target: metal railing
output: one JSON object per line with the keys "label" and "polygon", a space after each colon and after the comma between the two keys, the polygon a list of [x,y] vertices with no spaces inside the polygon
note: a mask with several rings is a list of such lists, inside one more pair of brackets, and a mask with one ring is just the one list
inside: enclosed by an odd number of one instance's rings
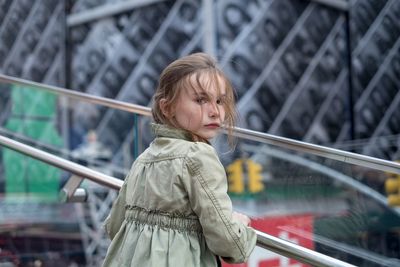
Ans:
{"label": "metal railing", "polygon": [[[137,0],[133,1],[128,1],[120,2],[109,4],[104,4],[97,7],[74,14],[70,14],[67,18],[67,27],[73,27],[78,26],[82,24],[91,22],[95,20],[102,19],[109,16],[114,16],[124,12],[130,11],[137,8],[159,2],[166,1],[164,0]],[[344,0],[310,0],[314,2],[342,11],[348,11],[350,5],[348,1]]]}
{"label": "metal railing", "polygon": [[[0,145],[42,161],[59,168],[63,169],[72,173],[79,177],[83,177],[102,185],[117,190],[121,188],[123,181],[119,179],[106,175],[75,163],[69,161],[51,154],[29,146],[0,135]],[[255,230],[257,235],[257,246],[264,248],[284,256],[295,259],[299,261],[313,266],[324,267],[353,267],[355,266],[347,263],[317,252],[284,240],[262,232]],[[85,198],[81,191],[77,191],[80,181],[82,180],[78,179],[70,183],[73,184],[71,188],[64,187],[64,191],[62,193],[62,199],[67,200],[76,198],[83,199]],[[75,192],[67,191],[69,190],[73,190]]]}
{"label": "metal railing", "polygon": [[[236,137],[259,142],[293,150],[339,161],[369,168],[382,171],[400,174],[400,163],[381,159],[328,147],[321,146],[292,139],[236,127],[232,131]],[[146,116],[151,116],[151,109],[147,107],[107,98],[87,94],[55,86],[47,85],[22,79],[0,74],[0,82],[11,83],[15,83],[27,86],[32,87],[59,95],[91,103],[105,106],[116,109],[130,112]]]}

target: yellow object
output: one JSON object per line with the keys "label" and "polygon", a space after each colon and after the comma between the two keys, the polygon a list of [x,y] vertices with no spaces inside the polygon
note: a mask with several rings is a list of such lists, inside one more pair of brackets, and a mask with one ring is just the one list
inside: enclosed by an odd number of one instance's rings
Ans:
{"label": "yellow object", "polygon": [[399,192],[400,186],[400,179],[398,178],[390,178],[385,181],[385,189],[388,194]]}
{"label": "yellow object", "polygon": [[242,164],[243,162],[242,160],[238,159],[228,166],[227,167],[228,175],[229,187],[229,191],[235,193],[241,193],[244,191],[243,170]]}
{"label": "yellow object", "polygon": [[400,206],[400,194],[391,194],[393,195],[389,195],[387,199],[389,205],[392,206]]}
{"label": "yellow object", "polygon": [[261,191],[264,189],[264,185],[262,181],[263,178],[262,173],[262,168],[261,164],[259,164],[250,160],[247,160],[248,175],[249,181],[249,191],[253,193],[256,193]]}
{"label": "yellow object", "polygon": [[389,206],[400,206],[400,174],[390,173],[386,173],[386,174],[388,178],[385,182],[385,189],[387,196],[387,201]]}

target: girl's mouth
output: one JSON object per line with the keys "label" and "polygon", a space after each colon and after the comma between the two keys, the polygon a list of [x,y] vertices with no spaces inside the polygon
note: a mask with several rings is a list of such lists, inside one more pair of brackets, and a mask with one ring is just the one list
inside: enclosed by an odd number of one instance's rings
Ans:
{"label": "girl's mouth", "polygon": [[217,123],[212,123],[205,125],[205,127],[215,129],[215,128],[219,128],[221,126]]}

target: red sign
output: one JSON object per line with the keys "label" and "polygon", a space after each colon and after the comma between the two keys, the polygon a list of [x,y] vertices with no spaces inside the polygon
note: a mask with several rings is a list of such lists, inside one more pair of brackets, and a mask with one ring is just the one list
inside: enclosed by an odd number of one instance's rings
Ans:
{"label": "red sign", "polygon": [[[306,248],[314,249],[313,234],[313,216],[309,215],[298,215],[294,216],[270,217],[263,218],[252,219],[251,224],[252,227],[258,230],[282,239],[289,241]],[[252,253],[247,263],[239,264],[231,264],[223,263],[222,267],[306,267],[307,265],[285,257],[259,247],[256,247]]]}

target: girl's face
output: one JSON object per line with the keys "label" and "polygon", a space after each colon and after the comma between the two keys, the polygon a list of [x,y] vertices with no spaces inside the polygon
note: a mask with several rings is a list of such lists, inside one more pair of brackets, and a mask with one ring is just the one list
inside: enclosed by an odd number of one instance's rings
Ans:
{"label": "girl's face", "polygon": [[[175,106],[172,119],[180,127],[208,140],[214,137],[218,134],[221,125],[225,120],[225,111],[224,104],[226,96],[225,85],[222,79],[218,77],[218,82],[210,82],[208,75],[204,74],[200,76],[200,82],[205,91],[200,88],[195,88],[198,90],[194,90],[190,88],[183,88],[181,91]],[[196,84],[195,75],[190,76],[191,84]]]}

